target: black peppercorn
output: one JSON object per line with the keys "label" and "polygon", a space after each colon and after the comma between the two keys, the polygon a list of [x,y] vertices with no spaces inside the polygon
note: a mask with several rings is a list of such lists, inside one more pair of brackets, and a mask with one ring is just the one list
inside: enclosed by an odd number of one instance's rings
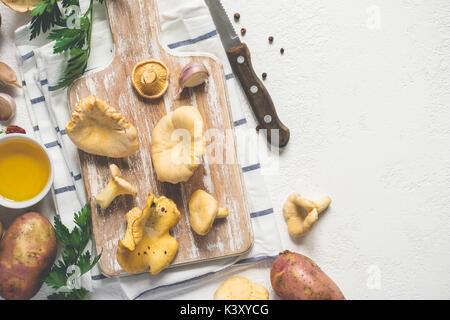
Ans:
{"label": "black peppercorn", "polygon": [[281,54],[284,54],[285,50],[284,48],[281,48],[280,51]]}
{"label": "black peppercorn", "polygon": [[267,73],[264,72],[262,75],[262,79],[265,80],[266,80],[267,76]]}
{"label": "black peppercorn", "polygon": [[239,13],[235,13],[234,16],[234,18],[236,22],[240,20],[240,14]]}
{"label": "black peppercorn", "polygon": [[274,38],[275,37],[271,36],[268,38],[269,42],[269,43],[273,43],[274,39]]}

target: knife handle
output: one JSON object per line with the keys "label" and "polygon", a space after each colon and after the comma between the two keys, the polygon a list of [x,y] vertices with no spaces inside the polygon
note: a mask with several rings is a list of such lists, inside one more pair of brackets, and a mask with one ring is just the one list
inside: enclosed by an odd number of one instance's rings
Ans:
{"label": "knife handle", "polygon": [[[270,95],[262,82],[258,77],[255,72],[252,65],[250,52],[246,44],[242,42],[242,44],[226,51],[233,70],[238,78],[247,97],[259,124],[257,129],[267,129],[267,138],[270,143],[280,147],[286,146],[290,137],[290,131],[280,120],[278,116],[273,102]],[[272,141],[272,130],[279,130],[279,141]]]}

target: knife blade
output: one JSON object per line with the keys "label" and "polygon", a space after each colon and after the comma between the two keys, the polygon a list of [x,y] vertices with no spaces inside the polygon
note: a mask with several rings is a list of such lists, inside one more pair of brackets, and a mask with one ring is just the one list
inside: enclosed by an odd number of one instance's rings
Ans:
{"label": "knife blade", "polygon": [[262,82],[255,73],[251,60],[250,50],[246,44],[241,41],[234,28],[220,0],[205,0],[211,14],[218,33],[227,54],[227,56],[235,74],[239,80],[258,122],[257,130],[265,129],[268,141],[273,145],[280,147],[286,146],[290,138],[290,131],[280,120],[277,114],[275,106],[269,93]]}

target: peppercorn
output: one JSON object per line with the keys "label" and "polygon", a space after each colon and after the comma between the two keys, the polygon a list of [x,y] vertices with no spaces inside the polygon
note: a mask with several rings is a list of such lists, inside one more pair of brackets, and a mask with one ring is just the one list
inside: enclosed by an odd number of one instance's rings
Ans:
{"label": "peppercorn", "polygon": [[274,39],[274,38],[275,37],[271,36],[268,38],[269,42],[269,43],[273,43]]}
{"label": "peppercorn", "polygon": [[235,21],[238,22],[240,19],[240,14],[239,13],[235,13],[234,16]]}
{"label": "peppercorn", "polygon": [[280,51],[281,54],[284,54],[285,50],[284,48],[281,48]]}
{"label": "peppercorn", "polygon": [[244,36],[245,35],[247,30],[245,29],[247,28],[242,28],[241,30],[241,34]]}
{"label": "peppercorn", "polygon": [[267,76],[267,74],[265,71],[262,75],[262,79],[265,80],[266,80]]}

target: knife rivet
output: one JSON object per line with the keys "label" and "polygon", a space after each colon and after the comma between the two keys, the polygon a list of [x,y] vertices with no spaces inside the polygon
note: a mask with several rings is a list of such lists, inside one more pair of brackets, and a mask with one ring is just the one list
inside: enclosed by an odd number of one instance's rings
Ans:
{"label": "knife rivet", "polygon": [[268,115],[267,115],[264,117],[264,121],[268,124],[272,122],[272,116]]}
{"label": "knife rivet", "polygon": [[245,58],[243,56],[239,56],[237,59],[237,61],[240,65],[241,64],[245,62]]}
{"label": "knife rivet", "polygon": [[254,94],[256,94],[258,91],[258,87],[254,85],[250,88],[250,91]]}

